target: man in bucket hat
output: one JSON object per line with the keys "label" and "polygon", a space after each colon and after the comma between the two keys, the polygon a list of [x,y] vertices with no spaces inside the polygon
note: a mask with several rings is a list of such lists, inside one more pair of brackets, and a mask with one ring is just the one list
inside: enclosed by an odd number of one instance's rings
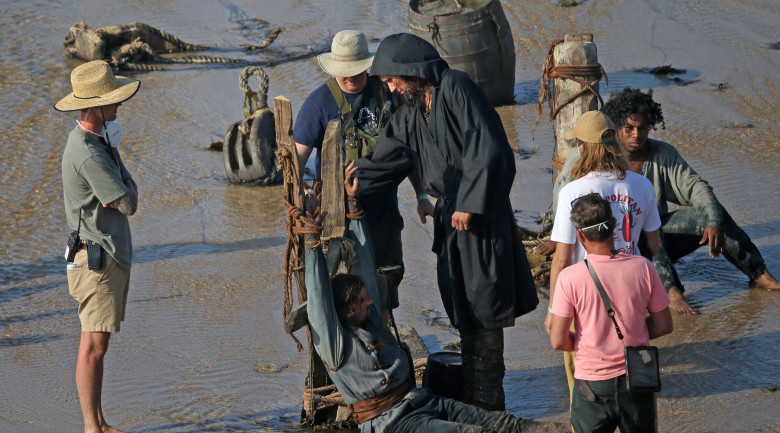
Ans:
{"label": "man in bucket hat", "polygon": [[[369,77],[367,71],[373,62],[374,54],[369,52],[367,39],[363,32],[352,30],[342,30],[334,36],[330,52],[319,55],[317,59],[320,66],[331,78],[312,92],[304,102],[295,121],[293,134],[302,172],[314,148],[318,149],[314,166],[314,179],[321,179],[321,159],[319,153],[328,123],[335,119],[341,119],[345,164],[373,153],[377,138],[381,130],[386,124],[399,101],[392,101],[385,85],[375,77]],[[376,268],[396,267],[403,270],[401,231],[404,224],[398,208],[397,186],[390,191],[362,199],[365,215],[365,221],[372,243]],[[411,173],[409,179],[417,195],[417,212],[424,224],[426,216],[433,216],[433,208],[415,173]],[[387,293],[381,293],[388,312],[398,306],[397,285],[392,285]]]}
{"label": "man in bucket hat", "polygon": [[[661,224],[652,184],[645,178],[628,170],[628,161],[616,139],[616,131],[613,123],[605,114],[598,111],[591,111],[583,114],[578,120],[574,128],[565,134],[566,139],[575,140],[581,159],[573,168],[571,174],[572,181],[560,190],[551,239],[557,243],[550,274],[550,301],[544,327],[550,332],[553,316],[551,312],[558,276],[563,269],[586,258],[587,252],[577,236],[577,229],[571,219],[572,209],[581,197],[596,193],[607,201],[618,222],[612,228],[613,251],[632,255],[641,254],[637,244],[641,233],[645,234],[650,255],[656,254],[660,241],[658,230]],[[563,352],[570,391],[574,383],[573,352]]]}
{"label": "man in bucket hat", "polygon": [[73,229],[66,253],[69,292],[79,304],[78,310],[82,328],[75,377],[86,432],[91,433],[120,431],[108,425],[103,415],[101,405],[103,362],[112,332],[118,332],[124,316],[129,284],[132,248],[128,216],[135,213],[138,201],[137,186],[123,163],[116,147],[121,139],[121,130],[115,122],[118,107],[136,93],[140,85],[139,81],[114,75],[106,61],[99,60],[80,65],[71,72],[73,92],[56,103],[54,108],[59,111],[80,111],[80,117],[75,128],[70,132],[62,160],[62,172],[65,208],[68,225]]}

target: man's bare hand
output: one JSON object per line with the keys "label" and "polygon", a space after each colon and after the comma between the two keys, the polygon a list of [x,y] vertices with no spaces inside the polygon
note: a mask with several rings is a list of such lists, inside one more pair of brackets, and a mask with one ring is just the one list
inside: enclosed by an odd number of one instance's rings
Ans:
{"label": "man's bare hand", "polygon": [[358,168],[355,163],[355,161],[350,161],[345,170],[344,184],[347,195],[353,197],[356,195],[358,186],[358,179],[354,175]]}
{"label": "man's bare hand", "polygon": [[709,243],[709,252],[710,256],[714,258],[719,256],[719,254],[723,252],[724,239],[724,235],[723,231],[719,229],[714,227],[709,226],[705,228],[702,239],[700,240],[699,245],[704,245],[705,243]]}
{"label": "man's bare hand", "polygon": [[324,219],[327,212],[321,212],[320,207],[320,201],[315,194],[311,192],[307,192],[304,198],[305,218],[310,222],[317,225],[321,225]]}
{"label": "man's bare hand", "polygon": [[452,216],[451,224],[456,230],[460,230],[464,231],[470,229],[470,224],[473,214],[465,212],[455,211]]}
{"label": "man's bare hand", "polygon": [[552,254],[555,250],[557,242],[549,240],[536,246],[532,252],[536,254],[544,256],[548,256]]}
{"label": "man's bare hand", "polygon": [[548,334],[551,332],[552,320],[553,316],[552,313],[548,312],[545,318],[544,323],[545,328]]}
{"label": "man's bare hand", "polygon": [[434,217],[434,207],[428,199],[424,199],[422,200],[418,200],[417,207],[417,212],[420,219],[421,223],[425,224],[427,221],[426,216]]}

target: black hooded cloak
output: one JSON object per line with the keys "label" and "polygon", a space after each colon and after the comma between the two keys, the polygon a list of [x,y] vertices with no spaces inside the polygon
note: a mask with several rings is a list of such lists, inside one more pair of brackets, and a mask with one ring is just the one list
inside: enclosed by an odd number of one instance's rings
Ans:
{"label": "black hooded cloak", "polygon": [[[451,69],[431,44],[414,35],[403,33],[389,36],[380,43],[371,70],[372,74],[383,76],[413,76],[425,79],[433,84],[432,105],[428,122],[417,106],[405,105],[399,109],[383,131],[373,156],[358,160],[359,196],[371,196],[399,184],[413,168],[417,168],[427,193],[437,198],[434,219],[434,252],[438,255],[437,274],[442,301],[452,324],[462,332],[483,328],[495,329],[512,326],[515,318],[533,310],[539,302],[530,269],[514,218],[509,196],[515,173],[515,160],[499,116],[485,95],[466,73]],[[451,225],[451,217],[455,211],[472,213],[471,229],[457,232]]]}

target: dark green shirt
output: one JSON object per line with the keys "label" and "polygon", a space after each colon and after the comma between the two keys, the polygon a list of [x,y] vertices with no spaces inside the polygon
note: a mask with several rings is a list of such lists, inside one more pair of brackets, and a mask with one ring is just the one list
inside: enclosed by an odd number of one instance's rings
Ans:
{"label": "dark green shirt", "polygon": [[77,127],[69,135],[62,159],[62,176],[65,208],[68,225],[75,231],[79,227],[81,240],[89,240],[99,243],[117,262],[123,269],[131,269],[132,245],[128,216],[115,209],[102,206],[112,202],[129,192],[123,181],[132,178],[123,163],[117,150],[108,146]]}

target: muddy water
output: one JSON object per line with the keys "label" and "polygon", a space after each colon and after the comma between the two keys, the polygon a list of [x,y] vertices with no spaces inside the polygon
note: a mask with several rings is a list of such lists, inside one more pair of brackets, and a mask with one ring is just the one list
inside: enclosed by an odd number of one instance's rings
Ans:
{"label": "muddy water", "polygon": [[[135,249],[128,316],[121,333],[114,335],[106,362],[103,405],[110,422],[132,432],[298,431],[302,384],[309,360],[281,330],[282,266],[285,238],[280,187],[245,187],[226,184],[221,155],[202,149],[213,139],[220,140],[230,124],[242,118],[242,96],[236,84],[240,67],[194,66],[134,75],[144,82],[138,95],[119,109],[126,137],[119,148],[141,191],[139,211],[131,220]],[[357,27],[376,40],[405,29],[406,1],[358,2],[349,10],[332,2],[222,1],[164,1],[125,2],[54,0],[0,3],[3,32],[0,62],[0,128],[4,135],[0,165],[0,357],[0,432],[57,432],[81,430],[81,415],[73,377],[79,333],[75,302],[68,296],[62,251],[67,232],[61,198],[60,158],[68,131],[75,125],[75,115],[55,113],[50,106],[69,91],[69,71],[79,63],[65,57],[61,44],[70,26],[81,20],[94,27],[139,21],[155,26],[190,42],[220,47],[209,53],[260,61],[324,46],[338,30]],[[512,143],[519,149],[512,201],[522,226],[534,228],[536,216],[550,205],[552,131],[544,119],[532,137],[540,68],[549,43],[567,33],[592,32],[610,82],[601,86],[604,96],[625,86],[652,88],[663,106],[667,128],[652,135],[676,144],[681,153],[713,185],[720,200],[760,247],[770,269],[780,274],[779,155],[780,52],[766,48],[779,40],[780,7],[773,1],[589,1],[575,8],[559,8],[549,0],[503,2],[517,48],[516,104],[499,110]],[[678,269],[699,317],[675,317],[675,333],[658,341],[662,348],[664,389],[659,395],[659,431],[702,432],[780,431],[777,367],[780,362],[780,297],[748,287],[747,278],[722,259],[712,260],[702,250],[683,260]],[[508,411],[531,418],[561,421],[567,419],[567,398],[560,354],[549,349],[541,309],[518,320],[506,337]],[[405,183],[401,190],[407,270],[397,319],[416,327],[432,352],[458,339],[447,323],[435,285],[435,258],[429,251],[432,227],[415,220],[413,190]],[[312,58],[266,68],[270,81],[269,96],[287,95],[295,113],[308,93],[326,78]],[[235,47],[261,42],[267,30],[255,17],[285,29],[270,52],[246,54]],[[638,68],[670,64],[688,71],[678,78],[698,81],[687,86],[639,72]],[[753,128],[733,128],[749,122]]]}

